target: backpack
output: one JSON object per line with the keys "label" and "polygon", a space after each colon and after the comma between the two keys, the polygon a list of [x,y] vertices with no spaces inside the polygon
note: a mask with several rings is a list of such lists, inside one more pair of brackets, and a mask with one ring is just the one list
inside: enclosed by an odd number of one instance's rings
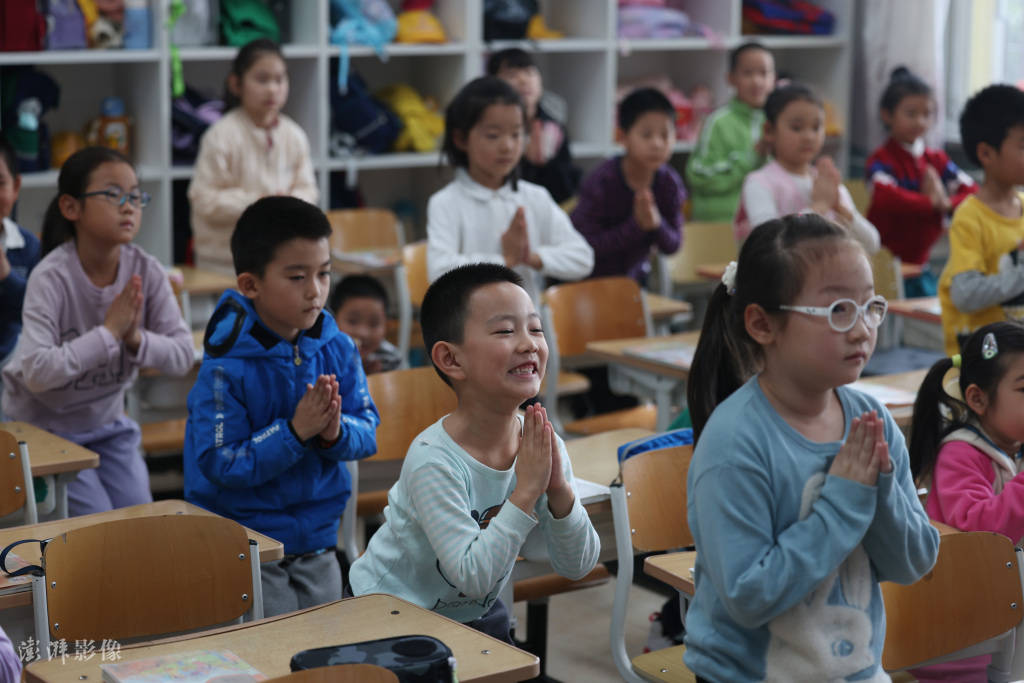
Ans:
{"label": "backpack", "polygon": [[280,41],[280,30],[272,12],[264,0],[220,0],[220,27],[224,44],[234,46],[242,46],[258,38],[267,38],[276,43]]}
{"label": "backpack", "polygon": [[356,148],[372,153],[389,152],[402,129],[402,123],[392,111],[372,97],[363,79],[354,72],[348,74],[346,91],[340,93],[337,88],[331,88],[332,128],[341,134],[341,140],[335,141],[343,150],[334,150],[335,153],[346,149],[350,152]]}
{"label": "backpack", "polygon": [[337,76],[338,90],[343,94],[347,88],[349,69],[349,59],[348,44],[359,44],[371,46],[382,61],[387,61],[387,54],[384,46],[394,40],[397,32],[397,22],[394,12],[385,0],[330,0],[330,24],[329,41],[333,44],[339,45],[339,66]]}
{"label": "backpack", "polygon": [[86,33],[84,16],[76,0],[48,0],[46,11],[46,17],[48,29],[46,37],[46,49],[51,50],[76,49],[83,49],[87,47]]}
{"label": "backpack", "polygon": [[46,31],[46,25],[44,17],[38,10],[36,0],[1,0],[0,5],[0,51],[37,51],[43,49],[43,41]]}
{"label": "backpack", "polygon": [[208,99],[194,89],[186,86],[184,94],[173,99],[171,108],[172,112],[172,125],[171,138],[173,159],[174,163],[193,163],[198,154],[199,142],[201,137],[208,127],[221,118],[224,108],[224,102],[214,99]]}
{"label": "backpack", "polygon": [[503,40],[516,40],[525,38],[530,19],[539,11],[537,0],[484,0],[484,41]]}
{"label": "backpack", "polygon": [[742,16],[745,24],[750,24],[754,29],[749,33],[767,33],[824,35],[833,33],[835,18],[833,14],[811,3],[800,0],[743,0]]}
{"label": "backpack", "polygon": [[49,166],[51,155],[49,131],[42,117],[48,111],[57,107],[60,100],[60,88],[54,79],[31,66],[14,66],[0,69],[0,127],[15,150],[22,173],[46,170]]}
{"label": "backpack", "polygon": [[692,428],[683,428],[647,436],[621,445],[618,449],[618,459],[620,463],[629,458],[644,452],[679,446],[694,444]]}

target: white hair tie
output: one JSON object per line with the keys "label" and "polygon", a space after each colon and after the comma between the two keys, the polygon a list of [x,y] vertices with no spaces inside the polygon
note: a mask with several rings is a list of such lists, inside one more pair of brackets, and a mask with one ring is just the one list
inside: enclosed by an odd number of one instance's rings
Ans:
{"label": "white hair tie", "polygon": [[737,268],[737,261],[730,261],[726,267],[721,278],[721,282],[726,286],[727,294],[731,295],[735,293],[735,288]]}

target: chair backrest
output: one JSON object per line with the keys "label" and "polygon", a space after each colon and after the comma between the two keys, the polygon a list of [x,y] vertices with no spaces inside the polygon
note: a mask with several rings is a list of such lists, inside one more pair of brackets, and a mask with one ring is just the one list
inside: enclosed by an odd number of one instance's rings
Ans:
{"label": "chair backrest", "polygon": [[24,511],[25,524],[34,524],[38,521],[35,497],[27,446],[8,431],[0,430],[0,517],[6,516],[20,509]]}
{"label": "chair backrest", "polygon": [[693,452],[692,444],[650,451],[633,456],[624,461],[621,466],[622,485],[626,493],[632,544],[635,550],[642,552],[660,551],[693,545],[693,539],[686,521],[686,478]]}
{"label": "chair backrest", "polygon": [[404,243],[403,227],[395,214],[390,210],[381,208],[335,209],[326,213],[332,228],[330,241],[332,249],[344,252],[351,251],[392,248],[400,248]]}
{"label": "chair backrest", "polygon": [[679,284],[688,284],[707,281],[697,275],[696,270],[699,265],[727,263],[738,258],[738,249],[732,224],[713,222],[686,222],[683,228],[683,242],[681,247],[669,260],[668,268],[672,282]]}
{"label": "chair backrest", "polygon": [[377,454],[371,457],[375,460],[399,460],[404,458],[411,442],[421,431],[455,409],[457,403],[454,391],[439,378],[432,366],[422,367],[371,374],[367,379],[370,394],[381,416],[381,422],[377,432]]}
{"label": "chair backrest", "polygon": [[849,193],[857,211],[863,215],[867,214],[870,204],[870,194],[865,180],[860,178],[851,178],[843,181]]}
{"label": "chair backrest", "polygon": [[1013,543],[1003,535],[987,532],[962,532],[942,535],[936,564],[931,571],[914,584],[907,586],[887,582],[882,584],[886,615],[886,638],[883,651],[883,667],[888,671],[902,670],[964,649],[1005,633],[1021,623],[1023,614],[1021,576]]}
{"label": "chair backrest", "polygon": [[594,341],[647,336],[649,327],[642,292],[636,281],[627,277],[606,277],[553,286],[544,291],[544,299],[552,328],[549,333],[554,339],[560,359],[583,355],[587,342]]}
{"label": "chair backrest", "polygon": [[50,540],[43,553],[45,596],[45,623],[36,622],[37,639],[91,640],[138,638],[210,627],[234,620],[253,608],[256,618],[262,617],[262,594],[257,563],[258,546],[251,544],[243,527],[235,521],[212,515],[164,515],[118,520],[70,530]]}
{"label": "chair backrest", "polygon": [[395,673],[383,667],[371,664],[343,664],[302,670],[268,680],[268,683],[278,682],[285,683],[398,683],[399,679]]}
{"label": "chair backrest", "polygon": [[402,260],[405,270],[410,302],[414,308],[419,308],[429,284],[426,259],[427,249],[427,242],[423,240],[406,245],[402,249]]}
{"label": "chair backrest", "polygon": [[893,254],[889,249],[883,246],[876,253],[869,256],[874,278],[875,291],[890,300],[894,300],[904,298],[904,289],[900,259]]}

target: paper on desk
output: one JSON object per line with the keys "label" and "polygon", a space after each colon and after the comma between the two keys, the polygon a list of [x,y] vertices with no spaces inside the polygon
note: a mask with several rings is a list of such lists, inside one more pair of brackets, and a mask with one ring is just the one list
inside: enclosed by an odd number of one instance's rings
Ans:
{"label": "paper on desk", "polygon": [[[30,588],[30,583],[32,578],[31,574],[26,574],[15,577],[12,577],[0,572],[0,595],[28,591]],[[13,572],[30,565],[14,552],[9,552],[5,562],[7,568]]]}
{"label": "paper on desk", "polygon": [[581,504],[585,505],[606,500],[610,497],[610,487],[576,477],[574,481],[580,500]]}
{"label": "paper on desk", "polygon": [[343,263],[369,268],[384,268],[393,265],[394,260],[387,257],[393,254],[393,250],[369,251],[358,251],[344,252],[336,249],[331,252],[332,258]]}
{"label": "paper on desk", "polygon": [[913,405],[916,395],[906,390],[874,383],[859,381],[847,385],[848,387],[869,395],[875,398],[888,407]]}
{"label": "paper on desk", "polygon": [[233,683],[241,683],[245,681],[262,681],[268,678],[229,650],[202,650],[190,652],[171,654],[135,660],[123,660],[115,664],[102,664],[103,680],[107,683],[156,683],[162,681],[175,681],[179,683],[205,683],[209,681],[224,681],[229,680]]}
{"label": "paper on desk", "polygon": [[660,343],[648,343],[624,349],[625,354],[643,358],[684,368],[689,368],[692,364],[695,346],[691,344],[687,344],[676,341],[668,341]]}

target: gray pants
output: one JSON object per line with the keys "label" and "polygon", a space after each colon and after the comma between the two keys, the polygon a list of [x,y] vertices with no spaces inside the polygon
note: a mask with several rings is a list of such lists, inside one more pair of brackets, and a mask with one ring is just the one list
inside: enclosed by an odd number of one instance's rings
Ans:
{"label": "gray pants", "polygon": [[333,548],[329,548],[319,554],[289,555],[280,560],[262,563],[261,569],[264,609],[264,616],[269,617],[342,599],[341,569]]}

